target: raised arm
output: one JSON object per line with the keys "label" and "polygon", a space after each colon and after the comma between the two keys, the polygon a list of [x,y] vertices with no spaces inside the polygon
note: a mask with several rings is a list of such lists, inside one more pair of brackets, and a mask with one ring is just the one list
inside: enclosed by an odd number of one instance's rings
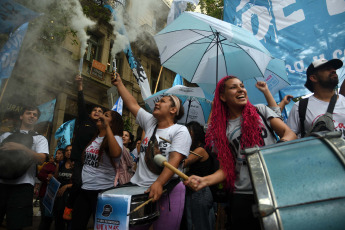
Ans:
{"label": "raised arm", "polygon": [[77,103],[78,107],[78,119],[80,120],[84,120],[86,119],[88,115],[86,109],[83,92],[83,80],[82,76],[78,75],[75,78],[76,86],[77,84],[78,95],[78,99]]}
{"label": "raised arm", "polygon": [[113,79],[112,80],[112,84],[117,87],[119,93],[122,98],[125,105],[134,116],[136,117],[137,114],[140,108],[140,107],[137,101],[136,100],[127,89],[123,83],[119,75],[117,75],[117,77]]}
{"label": "raised arm", "polygon": [[110,122],[111,118],[106,116],[108,116],[108,113],[106,113],[100,115],[100,118],[103,122],[106,128],[106,134],[108,141],[109,152],[109,156],[113,158],[117,158],[121,156],[122,150],[122,149],[119,144],[115,138],[110,126]]}
{"label": "raised arm", "polygon": [[279,106],[281,111],[283,111],[283,110],[287,104],[289,104],[291,100],[293,97],[292,95],[286,95],[283,99],[279,104],[278,106]]}
{"label": "raised arm", "polygon": [[271,93],[269,90],[267,85],[266,82],[262,81],[258,81],[256,84],[256,86],[264,95],[269,107],[278,107],[278,106]]}

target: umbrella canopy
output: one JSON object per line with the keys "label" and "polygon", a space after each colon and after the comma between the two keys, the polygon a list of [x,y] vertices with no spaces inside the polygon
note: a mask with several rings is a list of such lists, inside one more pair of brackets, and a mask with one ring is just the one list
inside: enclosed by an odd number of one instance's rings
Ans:
{"label": "umbrella canopy", "polygon": [[264,77],[268,65],[273,58],[264,46],[251,33],[246,30],[231,24],[200,13],[189,12],[185,12],[174,21],[157,34],[155,38],[160,54],[161,64],[167,68],[179,74],[189,81],[196,83],[202,83],[215,84],[223,77],[227,75],[233,75],[245,80],[256,77]]}
{"label": "umbrella canopy", "polygon": [[[248,97],[251,103],[256,104],[262,103],[266,104],[266,100],[262,92],[257,89],[255,85],[257,81],[264,81],[266,82],[271,93],[273,95],[277,94],[281,89],[285,88],[290,85],[287,78],[287,75],[284,61],[279,59],[272,59],[266,69],[264,77],[257,77],[249,79],[243,81],[244,85],[247,90]],[[215,91],[216,85],[217,84],[213,84],[197,83],[202,89],[211,94]]]}
{"label": "umbrella canopy", "polygon": [[211,102],[213,98],[211,95],[205,92],[199,87],[188,87],[181,85],[177,85],[168,89],[162,90],[144,100],[147,108],[152,113],[154,108],[155,103],[159,101],[161,97],[168,95],[174,95],[180,98],[182,102],[184,109],[185,115],[177,122],[180,124],[187,124],[188,122],[195,121],[199,122],[202,125],[206,124],[209,115],[211,111]]}

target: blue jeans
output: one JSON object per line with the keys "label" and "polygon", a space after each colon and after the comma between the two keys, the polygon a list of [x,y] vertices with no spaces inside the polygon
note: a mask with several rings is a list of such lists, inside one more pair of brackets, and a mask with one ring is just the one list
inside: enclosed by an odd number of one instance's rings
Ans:
{"label": "blue jeans", "polygon": [[188,230],[198,229],[199,230],[209,230],[214,229],[215,219],[215,215],[213,207],[213,199],[212,194],[208,186],[196,192],[187,189],[186,194],[185,211],[187,223]]}

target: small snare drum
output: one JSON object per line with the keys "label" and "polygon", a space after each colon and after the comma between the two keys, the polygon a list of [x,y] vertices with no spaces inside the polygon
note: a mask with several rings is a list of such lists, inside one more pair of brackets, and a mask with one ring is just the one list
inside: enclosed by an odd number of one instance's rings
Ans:
{"label": "small snare drum", "polygon": [[[108,190],[103,192],[102,194],[107,195],[105,194],[128,195],[132,195],[131,200],[130,211],[134,210],[137,207],[149,199],[147,194],[143,193],[149,188],[147,187],[131,186],[123,186],[125,187],[121,187]],[[137,226],[150,224],[157,219],[158,219],[159,215],[160,215],[159,210],[157,207],[157,202],[151,202],[146,205],[137,211],[131,214],[129,217],[130,218],[129,223],[130,226]]]}

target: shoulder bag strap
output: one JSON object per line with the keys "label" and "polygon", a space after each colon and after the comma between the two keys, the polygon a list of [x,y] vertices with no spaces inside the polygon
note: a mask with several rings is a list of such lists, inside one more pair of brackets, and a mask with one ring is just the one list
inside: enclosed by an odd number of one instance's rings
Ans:
{"label": "shoulder bag strap", "polygon": [[327,112],[331,114],[332,115],[337,99],[337,95],[335,92],[331,99],[327,109]]}

